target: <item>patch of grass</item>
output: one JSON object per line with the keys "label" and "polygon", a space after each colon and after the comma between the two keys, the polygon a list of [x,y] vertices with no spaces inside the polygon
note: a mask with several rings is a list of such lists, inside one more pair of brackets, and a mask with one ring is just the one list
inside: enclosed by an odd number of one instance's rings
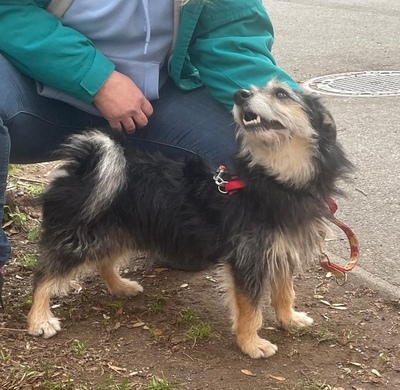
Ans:
{"label": "patch of grass", "polygon": [[199,322],[199,323],[192,325],[186,333],[186,335],[189,339],[193,341],[193,346],[195,346],[197,342],[197,341],[211,337],[212,333],[212,328],[210,324],[203,322]]}
{"label": "patch of grass", "polygon": [[17,211],[13,212],[9,206],[5,204],[4,209],[4,216],[3,218],[5,223],[10,222],[10,220],[12,224],[17,227],[23,227],[25,226],[27,221],[27,217],[25,213],[19,212]]}
{"label": "patch of grass", "polygon": [[149,390],[174,390],[173,386],[163,377],[161,378],[157,376],[153,376],[150,383],[149,384],[146,389]]}
{"label": "patch of grass", "polygon": [[7,350],[0,349],[0,358],[2,361],[6,361],[9,360],[11,355],[10,354]]}
{"label": "patch of grass", "polygon": [[192,323],[198,320],[199,320],[199,318],[195,311],[193,309],[189,308],[180,312],[180,315],[183,320],[188,323]]}
{"label": "patch of grass", "polygon": [[32,305],[33,301],[33,296],[32,294],[28,294],[25,299],[24,305],[28,307],[30,307]]}
{"label": "patch of grass", "polygon": [[146,306],[147,310],[152,313],[157,313],[161,311],[162,309],[162,303],[165,299],[165,297],[163,295],[159,294],[154,294],[150,296],[149,296],[151,300]]}
{"label": "patch of grass", "polygon": [[[131,383],[126,379],[125,379],[120,383],[108,383],[101,385],[96,386],[96,390],[131,390],[136,389],[135,385]],[[84,386],[84,387],[75,390],[92,390],[92,388]],[[109,379],[112,380],[112,378]]]}
{"label": "patch of grass", "polygon": [[45,186],[43,185],[36,185],[30,184],[25,187],[25,188],[29,195],[36,197],[40,195],[44,192]]}
{"label": "patch of grass", "polygon": [[114,313],[112,314],[117,314],[123,307],[123,302],[121,301],[114,301],[109,305],[111,310]]}
{"label": "patch of grass", "polygon": [[47,380],[42,384],[42,388],[46,390],[72,390],[76,389],[75,384],[74,386],[73,380],[68,378],[61,383],[60,382],[59,380],[55,381],[51,380]]}
{"label": "patch of grass", "polygon": [[15,261],[15,263],[19,265],[25,269],[32,271],[35,268],[38,256],[36,252],[32,252],[34,253],[23,253],[22,256],[18,257]]}
{"label": "patch of grass", "polygon": [[8,170],[9,176],[12,176],[18,174],[20,171],[20,169],[14,165],[10,164],[8,166]]}
{"label": "patch of grass", "polygon": [[74,339],[70,346],[70,347],[72,351],[73,352],[81,356],[82,355],[87,351],[87,348],[85,344],[79,340],[78,339]]}
{"label": "patch of grass", "polygon": [[36,242],[39,240],[40,236],[40,228],[41,227],[38,226],[34,227],[28,232],[27,237],[29,241]]}

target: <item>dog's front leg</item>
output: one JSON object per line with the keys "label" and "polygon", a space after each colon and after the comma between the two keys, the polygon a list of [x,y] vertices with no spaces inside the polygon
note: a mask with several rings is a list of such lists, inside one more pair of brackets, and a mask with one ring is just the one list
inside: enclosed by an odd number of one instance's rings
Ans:
{"label": "dog's front leg", "polygon": [[262,312],[260,304],[255,304],[251,298],[245,293],[236,288],[233,293],[234,297],[233,308],[233,329],[236,335],[238,344],[244,353],[253,358],[266,358],[275,354],[278,347],[267,340],[259,337],[258,332],[262,325]]}
{"label": "dog's front leg", "polygon": [[313,323],[313,319],[303,312],[298,312],[293,309],[294,300],[295,294],[293,286],[293,277],[291,273],[290,274],[281,273],[271,283],[271,304],[275,310],[276,320],[279,326],[286,329],[291,327],[298,328],[309,326]]}

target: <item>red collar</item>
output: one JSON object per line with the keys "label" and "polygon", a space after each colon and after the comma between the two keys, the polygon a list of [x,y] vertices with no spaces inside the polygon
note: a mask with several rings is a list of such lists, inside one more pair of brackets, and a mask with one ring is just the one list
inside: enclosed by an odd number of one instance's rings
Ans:
{"label": "red collar", "polygon": [[229,180],[223,177],[227,175],[227,170],[225,166],[221,165],[217,170],[217,171],[213,178],[220,192],[226,194],[230,195],[235,193],[239,189],[245,187],[245,182],[239,179],[238,176],[230,176]]}

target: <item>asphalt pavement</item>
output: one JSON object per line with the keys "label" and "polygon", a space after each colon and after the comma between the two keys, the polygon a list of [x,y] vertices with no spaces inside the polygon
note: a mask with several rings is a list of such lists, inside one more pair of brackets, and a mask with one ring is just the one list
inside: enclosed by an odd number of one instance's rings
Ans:
{"label": "asphalt pavement", "polygon": [[[380,289],[393,299],[400,299],[400,151],[400,92],[398,96],[369,97],[335,96],[323,95],[323,100],[335,118],[338,130],[338,137],[357,169],[348,183],[341,185],[347,191],[347,198],[339,199],[339,217],[348,223],[356,232],[360,240],[361,254],[359,264],[348,276],[354,280],[361,280],[375,289]],[[279,65],[287,71],[300,83],[315,77],[346,72],[379,71],[400,71],[400,0],[269,0],[264,2],[271,17],[275,28],[275,39],[274,54]],[[346,263],[347,251],[339,251],[341,265]]]}

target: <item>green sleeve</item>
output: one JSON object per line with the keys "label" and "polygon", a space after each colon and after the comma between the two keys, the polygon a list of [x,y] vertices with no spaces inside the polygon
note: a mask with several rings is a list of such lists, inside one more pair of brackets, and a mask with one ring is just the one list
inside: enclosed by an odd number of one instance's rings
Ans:
{"label": "green sleeve", "polygon": [[58,19],[43,9],[35,5],[4,5],[5,1],[2,6],[0,2],[0,52],[25,74],[40,82],[59,89],[87,103],[91,103],[95,95],[114,69],[114,65],[105,56],[95,49],[91,41],[75,30],[63,26]]}
{"label": "green sleeve", "polygon": [[223,1],[218,9],[212,5],[204,6],[192,43],[189,49],[190,61],[198,71],[203,83],[217,100],[221,102],[230,110],[233,105],[233,95],[238,89],[248,88],[252,85],[263,86],[270,80],[274,78],[286,82],[293,88],[300,88],[297,84],[285,71],[278,67],[271,53],[273,41],[273,28],[269,17],[261,1],[246,0],[238,1]]}

